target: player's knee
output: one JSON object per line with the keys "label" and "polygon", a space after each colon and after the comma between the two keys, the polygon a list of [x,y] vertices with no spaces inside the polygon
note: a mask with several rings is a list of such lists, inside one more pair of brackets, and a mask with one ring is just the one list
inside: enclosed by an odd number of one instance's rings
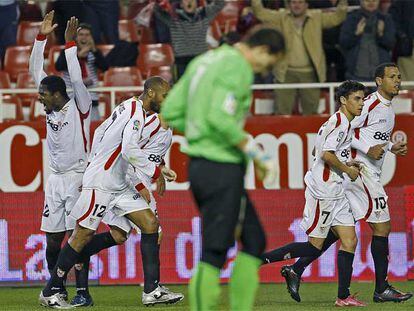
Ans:
{"label": "player's knee", "polygon": [[143,228],[140,228],[143,233],[145,233],[149,234],[158,232],[159,224],[159,223],[158,219],[154,216],[152,217],[148,217],[142,227]]}
{"label": "player's knee", "polygon": [[124,231],[120,229],[111,228],[110,233],[115,242],[119,245],[124,244],[127,239],[127,233]]}
{"label": "player's knee", "polygon": [[74,232],[71,236],[69,240],[70,245],[76,250],[81,250],[86,244],[90,242],[94,235],[95,231],[82,227],[78,225],[75,230]]}
{"label": "player's knee", "polygon": [[341,239],[342,250],[343,249],[349,252],[354,252],[356,248],[358,240],[356,235],[348,237]]}
{"label": "player's knee", "polygon": [[391,224],[390,222],[387,222],[383,223],[376,223],[371,225],[371,226],[373,230],[373,235],[375,236],[379,236],[388,237],[391,231]]}

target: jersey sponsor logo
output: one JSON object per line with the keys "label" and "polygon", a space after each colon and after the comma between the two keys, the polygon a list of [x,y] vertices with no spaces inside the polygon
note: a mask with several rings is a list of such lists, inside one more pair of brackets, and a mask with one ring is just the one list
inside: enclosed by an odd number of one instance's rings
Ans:
{"label": "jersey sponsor logo", "polygon": [[388,121],[385,119],[381,119],[380,118],[379,123],[385,123]]}
{"label": "jersey sponsor logo", "polygon": [[150,154],[148,158],[148,160],[156,163],[161,163],[162,161],[162,157],[159,155],[154,154]]}
{"label": "jersey sponsor logo", "polygon": [[392,133],[388,132],[389,133],[377,131],[374,135],[373,138],[377,140],[388,141],[389,141],[390,137],[390,134]]}
{"label": "jersey sponsor logo", "polygon": [[52,130],[56,132],[60,130],[67,125],[68,125],[68,122],[64,122],[63,125],[60,121],[57,123],[55,123],[49,119],[47,119],[47,122],[50,126]]}
{"label": "jersey sponsor logo", "polygon": [[340,153],[341,157],[346,158],[348,159],[350,154],[350,150],[348,149],[344,149],[346,150],[342,150],[341,155]]}

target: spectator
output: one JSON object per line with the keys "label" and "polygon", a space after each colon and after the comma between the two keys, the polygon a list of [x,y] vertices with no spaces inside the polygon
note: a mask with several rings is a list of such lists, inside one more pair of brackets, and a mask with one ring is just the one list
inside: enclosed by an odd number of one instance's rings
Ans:
{"label": "spectator", "polygon": [[65,40],[64,35],[66,29],[67,21],[73,16],[77,17],[80,22],[84,22],[84,14],[85,8],[82,0],[73,0],[69,1],[65,0],[57,0],[52,2],[52,6],[55,13],[56,22],[58,26],[55,32],[57,43],[61,45],[65,44]]}
{"label": "spectator", "polygon": [[398,0],[394,0],[389,10],[389,15],[390,13],[396,26],[398,41],[397,39],[396,54],[399,68],[402,76],[402,80],[409,81],[414,81],[414,55],[413,51],[414,39],[414,1]]}
{"label": "spectator", "polygon": [[[253,12],[260,21],[271,24],[282,31],[285,37],[287,45],[287,54],[285,60],[276,67],[275,75],[278,83],[300,83],[323,82],[326,80],[326,65],[325,56],[322,45],[322,30],[328,28],[334,27],[338,25],[345,19],[347,10],[347,0],[340,0],[337,8],[335,12],[331,12],[323,13],[319,10],[309,10],[307,0],[288,0],[288,9],[273,10],[265,9],[260,0],[252,0],[252,4]],[[289,89],[289,90],[276,90],[277,106],[277,110],[279,114],[291,114],[297,92],[299,93],[303,114],[308,115],[317,113],[320,94],[320,89]]]}
{"label": "spectator", "polygon": [[394,23],[390,14],[382,14],[379,10],[379,0],[361,0],[361,8],[349,14],[341,29],[339,41],[341,47],[344,51],[346,62],[346,78],[361,81],[369,81],[374,79],[374,73],[375,69],[379,64],[391,61],[391,52],[395,43],[395,36],[396,32]]}
{"label": "spectator", "polygon": [[183,74],[188,63],[196,56],[206,52],[208,48],[206,39],[209,26],[210,23],[224,6],[224,0],[214,0],[209,4],[204,7],[197,7],[197,0],[181,0],[181,6],[174,10],[167,0],[165,0],[161,3],[155,5],[154,12],[155,16],[169,27],[175,56],[176,72],[176,81]]}
{"label": "spectator", "polygon": [[85,22],[92,26],[92,30],[94,41],[98,44],[102,44],[102,34],[104,37],[105,43],[110,44],[115,44],[119,39],[118,23],[119,17],[119,0],[84,0],[85,12]]}
{"label": "spectator", "polygon": [[0,0],[0,61],[2,62],[4,59],[4,57],[7,47],[11,46],[16,44],[17,28],[19,16],[19,9],[17,3],[13,0]]}
{"label": "spectator", "polygon": [[[108,64],[100,50],[96,48],[92,34],[91,26],[83,23],[79,25],[79,28],[76,39],[76,43],[78,48],[78,57],[82,72],[82,77],[85,85],[89,88],[98,87],[98,69],[105,71],[108,69]],[[68,88],[71,88],[71,84],[69,74],[67,70],[67,65],[64,50],[62,50],[55,64],[56,69],[63,72],[63,78]],[[100,118],[98,107],[98,101],[99,97],[98,93],[90,92],[92,100],[92,111],[91,120],[99,120]]]}

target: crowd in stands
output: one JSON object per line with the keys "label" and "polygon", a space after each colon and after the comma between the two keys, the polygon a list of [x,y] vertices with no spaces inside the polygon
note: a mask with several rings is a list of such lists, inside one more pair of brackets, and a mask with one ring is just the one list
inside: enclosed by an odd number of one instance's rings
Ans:
{"label": "crowd in stands", "polygon": [[[234,44],[251,28],[262,23],[276,27],[284,34],[287,44],[286,58],[270,73],[256,77],[256,83],[288,83],[333,82],[351,79],[362,81],[373,81],[373,70],[379,63],[397,61],[404,81],[414,81],[414,56],[413,52],[414,30],[414,1],[396,0],[181,0],[82,0],[30,1],[0,0],[0,88],[17,87],[34,87],[27,72],[30,49],[44,14],[53,8],[58,26],[54,38],[48,38],[47,51],[49,73],[62,75],[70,89],[66,63],[62,53],[66,23],[70,16],[77,16],[82,23],[77,39],[78,53],[85,85],[89,87],[140,85],[148,75],[161,75],[172,83],[176,82],[184,72],[187,65],[196,56],[223,43]],[[319,105],[322,95],[320,89],[284,89],[275,91],[274,110],[276,114],[288,115],[294,113],[309,115],[321,112]],[[108,95],[93,93],[95,120],[105,117],[110,113]],[[35,95],[7,96],[2,100],[20,100],[23,106],[36,106]],[[30,119],[36,119],[38,115],[36,107],[31,107]],[[116,100],[121,100],[131,94],[120,94]]]}

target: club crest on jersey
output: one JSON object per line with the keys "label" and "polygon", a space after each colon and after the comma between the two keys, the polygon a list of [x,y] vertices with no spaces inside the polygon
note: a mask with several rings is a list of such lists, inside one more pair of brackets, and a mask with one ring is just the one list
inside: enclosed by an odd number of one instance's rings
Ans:
{"label": "club crest on jersey", "polygon": [[381,214],[381,211],[375,211],[375,215],[377,219],[379,219]]}
{"label": "club crest on jersey", "polygon": [[228,94],[224,102],[224,110],[230,115],[234,115],[236,111],[236,101],[234,95],[230,93],[231,94]]}
{"label": "club crest on jersey", "polygon": [[140,128],[140,122],[137,120],[135,120],[133,126],[133,130],[134,130],[138,131]]}

